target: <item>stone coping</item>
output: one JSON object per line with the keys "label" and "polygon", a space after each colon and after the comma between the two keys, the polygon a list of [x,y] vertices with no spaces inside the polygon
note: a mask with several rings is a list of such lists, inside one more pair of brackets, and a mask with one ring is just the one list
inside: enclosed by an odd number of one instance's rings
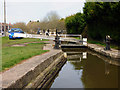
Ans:
{"label": "stone coping", "polygon": [[114,59],[120,60],[120,50],[110,49],[112,50],[104,50],[104,47],[99,45],[93,44],[88,44],[88,48],[99,53],[103,55],[111,58]]}

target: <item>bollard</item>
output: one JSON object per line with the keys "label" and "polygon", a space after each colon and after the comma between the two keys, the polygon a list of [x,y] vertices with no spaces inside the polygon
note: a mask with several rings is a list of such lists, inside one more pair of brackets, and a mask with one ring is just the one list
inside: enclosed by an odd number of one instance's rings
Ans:
{"label": "bollard", "polygon": [[82,35],[80,35],[80,41],[82,41]]}
{"label": "bollard", "polygon": [[83,43],[82,34],[81,36],[80,34],[80,40],[79,41],[82,46]]}
{"label": "bollard", "polygon": [[106,38],[105,43],[106,41],[106,48],[105,46],[104,50],[111,50],[110,47],[110,41],[111,39],[109,35],[107,35]]}

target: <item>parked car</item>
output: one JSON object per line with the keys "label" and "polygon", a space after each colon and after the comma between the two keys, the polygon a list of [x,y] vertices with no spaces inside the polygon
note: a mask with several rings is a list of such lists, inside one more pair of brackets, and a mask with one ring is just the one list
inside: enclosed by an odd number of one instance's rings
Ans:
{"label": "parked car", "polygon": [[12,28],[12,29],[8,31],[9,35],[9,39],[21,39],[23,37],[14,37],[14,34],[17,33],[25,33],[21,30],[23,29],[17,28]]}

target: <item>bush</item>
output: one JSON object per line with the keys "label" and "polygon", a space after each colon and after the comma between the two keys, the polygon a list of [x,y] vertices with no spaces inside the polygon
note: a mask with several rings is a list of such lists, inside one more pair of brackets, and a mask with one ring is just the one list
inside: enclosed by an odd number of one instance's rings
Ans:
{"label": "bush", "polygon": [[65,23],[68,35],[69,34],[81,34],[82,33],[84,28],[86,24],[85,20],[84,19],[84,14],[80,13],[76,13],[78,14],[72,15],[70,16],[65,19]]}

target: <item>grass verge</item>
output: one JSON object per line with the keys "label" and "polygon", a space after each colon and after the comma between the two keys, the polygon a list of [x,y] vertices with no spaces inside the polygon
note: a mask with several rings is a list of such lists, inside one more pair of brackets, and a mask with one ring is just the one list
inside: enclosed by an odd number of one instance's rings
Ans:
{"label": "grass verge", "polygon": [[[104,43],[99,41],[89,40],[88,39],[88,43],[100,45],[105,47],[107,45]],[[114,49],[118,49],[118,46],[114,45],[111,44],[110,47]],[[79,37],[75,37],[73,38],[80,39]]]}
{"label": "grass verge", "polygon": [[[2,70],[4,70],[10,68],[10,67],[15,65],[16,64],[20,63],[21,61],[29,58],[36,55],[39,55],[48,51],[49,50],[44,50],[42,49],[45,43],[41,42],[41,40],[39,39],[29,39],[31,38],[27,39],[23,39],[9,40],[8,37],[2,37],[2,47],[3,45],[2,50]],[[18,47],[20,46],[15,47],[9,46],[15,44],[20,44],[27,43],[29,42],[29,44],[27,44],[27,45],[23,47]],[[30,43],[31,42],[37,42],[35,43]]]}
{"label": "grass verge", "polygon": [[[2,47],[6,47],[14,44],[21,44],[29,42],[40,42],[41,40],[40,39],[28,38],[21,39],[9,40],[9,38],[7,37],[2,37]],[[44,39],[43,39],[42,41],[49,41]]]}

